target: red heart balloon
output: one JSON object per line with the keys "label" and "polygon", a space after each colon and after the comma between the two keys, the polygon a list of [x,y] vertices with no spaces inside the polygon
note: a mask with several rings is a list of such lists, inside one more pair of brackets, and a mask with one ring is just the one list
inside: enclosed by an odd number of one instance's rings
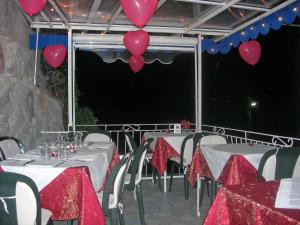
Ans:
{"label": "red heart balloon", "polygon": [[18,0],[21,7],[26,13],[30,16],[40,13],[45,6],[47,2],[47,0]]}
{"label": "red heart balloon", "polygon": [[123,39],[123,41],[126,47],[132,55],[139,56],[140,56],[144,53],[147,48],[149,44],[150,39],[148,33],[142,30],[138,30],[136,31],[131,31],[126,33]]}
{"label": "red heart balloon", "polygon": [[121,4],[126,15],[131,22],[138,27],[142,27],[149,21],[157,7],[157,0],[121,0]]}
{"label": "red heart balloon", "polygon": [[144,60],[142,56],[134,56],[134,55],[130,57],[129,60],[129,65],[132,71],[135,73],[139,72],[143,67],[144,65]]}
{"label": "red heart balloon", "polygon": [[251,41],[245,42],[240,45],[239,48],[239,53],[243,60],[247,62],[247,63],[251,65],[255,65],[259,60],[261,55],[261,47],[258,41],[253,40]]}
{"label": "red heart balloon", "polygon": [[52,46],[47,46],[43,51],[43,55],[47,63],[54,68],[58,68],[63,62],[66,56],[66,48],[62,45],[54,45]]}

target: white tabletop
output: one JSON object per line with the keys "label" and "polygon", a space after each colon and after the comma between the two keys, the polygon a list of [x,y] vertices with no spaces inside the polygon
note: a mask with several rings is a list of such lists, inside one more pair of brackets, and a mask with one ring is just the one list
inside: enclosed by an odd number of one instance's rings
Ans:
{"label": "white tabletop", "polygon": [[213,175],[215,179],[218,179],[226,163],[231,155],[241,155],[245,157],[257,170],[259,165],[260,160],[264,153],[276,147],[259,144],[250,145],[247,143],[239,143],[237,144],[230,144],[208,145],[202,145],[201,148],[204,156]]}
{"label": "white tabletop", "polygon": [[[72,167],[83,166],[87,166],[90,172],[91,178],[95,191],[98,191],[101,187],[106,175],[107,169],[112,159],[113,155],[114,147],[114,143],[108,143],[104,146],[103,143],[99,143],[99,145],[94,144],[91,146],[84,146],[79,148],[77,153],[71,154],[69,159],[57,160],[52,160],[53,166],[46,161],[41,158],[37,155],[38,150],[34,150],[20,155],[16,155],[15,160],[10,159],[0,162],[0,166],[4,171],[11,172],[19,173],[27,176],[34,180],[37,185],[39,191],[41,190],[53,180],[66,169]],[[34,160],[32,158],[36,161],[30,164],[30,160]]]}
{"label": "white tabletop", "polygon": [[191,134],[191,132],[183,132],[180,134],[175,134],[171,132],[167,133],[168,132],[148,132],[143,134],[145,139],[152,138],[153,138],[153,140],[150,144],[150,148],[154,151],[156,146],[157,138],[162,138],[170,144],[170,146],[179,153],[180,153],[181,149],[181,146],[184,139],[187,135]]}

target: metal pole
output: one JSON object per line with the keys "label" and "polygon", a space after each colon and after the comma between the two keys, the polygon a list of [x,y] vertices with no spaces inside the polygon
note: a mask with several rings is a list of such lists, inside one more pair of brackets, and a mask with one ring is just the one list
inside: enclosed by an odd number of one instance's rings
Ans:
{"label": "metal pole", "polygon": [[72,85],[73,85],[72,87],[73,91],[72,98],[73,102],[72,100],[73,110],[73,117],[72,115],[73,120],[72,127],[73,127],[73,131],[76,131],[76,123],[75,110],[76,112],[75,107],[75,102],[76,98],[75,93],[76,93],[75,86],[76,88],[75,72],[75,50],[72,44],[72,49],[73,61],[72,59],[73,64],[71,65],[73,65],[72,72]]}
{"label": "metal pole", "polygon": [[195,119],[196,129],[198,132],[198,122],[199,118],[197,117],[199,117],[198,112],[198,58],[197,47],[197,43],[194,48],[194,58],[195,74]]}
{"label": "metal pole", "polygon": [[37,34],[36,35],[36,47],[35,52],[36,50],[35,55],[35,61],[34,74],[34,78],[33,82],[34,86],[36,86],[37,70],[38,52],[39,36],[39,28],[36,29]]}
{"label": "metal pole", "polygon": [[198,108],[197,107],[198,114],[197,129],[198,131],[202,130],[202,52],[201,39],[202,41],[201,35],[198,35],[198,46],[197,50],[198,56],[198,64],[197,62],[198,68],[198,87],[198,91],[197,100],[198,100],[197,104]]}
{"label": "metal pole", "polygon": [[68,31],[68,132],[73,123],[73,111],[72,113],[73,108],[72,103],[73,103],[72,96],[72,86],[73,88],[72,81],[72,72],[73,68],[72,67],[72,31],[70,28]]}

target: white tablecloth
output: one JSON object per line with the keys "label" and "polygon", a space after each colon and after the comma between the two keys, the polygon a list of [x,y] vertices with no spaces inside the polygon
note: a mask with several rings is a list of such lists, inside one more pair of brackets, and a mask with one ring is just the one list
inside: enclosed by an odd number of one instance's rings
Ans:
{"label": "white tablecloth", "polygon": [[296,177],[294,178],[283,179],[280,181],[280,185],[276,196],[275,207],[279,208],[300,209],[300,177]]}
{"label": "white tablecloth", "polygon": [[[69,159],[63,161],[59,164],[53,167],[44,165],[41,160],[41,166],[36,164],[31,166],[30,163],[26,164],[26,160],[22,160],[24,163],[20,163],[21,160],[15,160],[17,161],[9,160],[0,162],[0,166],[4,171],[11,172],[19,173],[27,176],[34,180],[37,185],[39,191],[43,189],[47,185],[64,171],[66,168],[80,166],[87,166],[90,172],[91,178],[95,191],[98,191],[101,187],[106,175],[107,169],[112,159],[113,155],[114,147],[114,143],[110,143],[105,146],[104,147],[102,143],[97,146],[94,143],[93,148],[89,148],[89,146],[84,146],[78,149],[78,152],[74,154],[71,154]],[[24,154],[23,153],[24,159],[28,158],[33,155],[38,151],[34,151],[30,151]],[[19,154],[15,159],[20,159]]]}
{"label": "white tablecloth", "polygon": [[230,144],[208,145],[202,145],[201,148],[204,156],[213,175],[215,179],[218,179],[226,163],[231,155],[241,155],[245,157],[257,170],[259,165],[260,160],[264,153],[276,147],[259,144],[250,145],[246,143],[240,143],[238,144]]}
{"label": "white tablecloth", "polygon": [[157,138],[161,137],[162,138],[170,144],[170,146],[179,153],[180,153],[181,149],[181,146],[184,139],[187,135],[191,134],[191,132],[182,132],[181,134],[177,134],[164,132],[148,132],[143,134],[145,139],[152,138],[153,138],[153,140],[150,145],[150,147],[154,152],[157,139]]}

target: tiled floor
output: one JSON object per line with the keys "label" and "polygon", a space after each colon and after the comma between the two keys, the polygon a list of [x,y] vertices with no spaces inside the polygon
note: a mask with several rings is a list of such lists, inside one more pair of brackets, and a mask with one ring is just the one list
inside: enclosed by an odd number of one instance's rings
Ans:
{"label": "tiled floor", "polygon": [[[198,225],[202,224],[203,219],[207,212],[209,207],[209,198],[205,195],[204,203],[201,209],[201,217],[196,217],[196,189],[190,187],[190,193],[189,200],[185,200],[184,198],[183,179],[174,179],[174,183],[173,185],[172,192],[163,193],[159,191],[158,185],[153,183],[149,180],[142,181],[143,195],[145,211],[145,216],[146,224],[149,225]],[[124,212],[126,225],[139,225],[140,223],[137,206],[137,203],[134,199],[132,192],[125,191],[123,196]]]}
{"label": "tiled floor", "polygon": [[[145,213],[145,220],[147,225],[201,225],[209,207],[209,197],[205,194],[203,205],[201,208],[201,217],[196,216],[196,188],[190,188],[189,200],[184,199],[183,179],[174,179],[172,192],[164,193],[160,192],[157,184],[153,184],[151,180],[146,180],[142,181],[143,194]],[[134,199],[133,192],[125,191],[123,197],[124,213],[126,225],[140,225],[140,221],[138,212],[137,203]],[[54,225],[65,225],[68,223],[59,222],[55,222]],[[109,219],[107,219],[107,225],[109,225]],[[77,225],[77,221],[74,221],[74,225]]]}

